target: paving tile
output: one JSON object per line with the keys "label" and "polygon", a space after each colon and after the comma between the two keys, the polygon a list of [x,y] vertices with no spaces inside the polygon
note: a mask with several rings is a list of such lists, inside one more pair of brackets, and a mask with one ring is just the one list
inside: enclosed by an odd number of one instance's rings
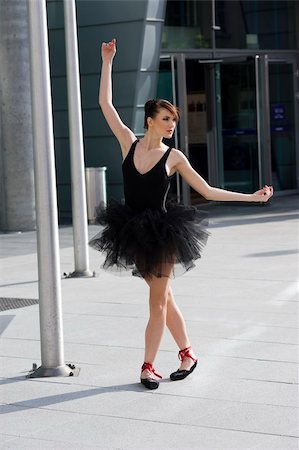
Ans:
{"label": "paving tile", "polygon": [[[229,430],[196,426],[189,426],[165,423],[148,420],[108,417],[91,416],[82,416],[66,424],[59,423],[54,427],[49,427],[44,430],[36,432],[29,437],[43,441],[48,439],[53,441],[64,442],[77,449],[91,446],[110,449],[148,449],[165,450],[173,448],[192,448],[200,450],[210,449],[219,450],[226,448],[233,450],[244,450],[262,444],[266,450],[287,448],[291,450],[296,449],[293,438],[277,436],[270,436],[253,433],[240,432]],[[31,442],[27,435],[27,440],[22,442]],[[287,447],[279,447],[278,445],[287,445]]]}

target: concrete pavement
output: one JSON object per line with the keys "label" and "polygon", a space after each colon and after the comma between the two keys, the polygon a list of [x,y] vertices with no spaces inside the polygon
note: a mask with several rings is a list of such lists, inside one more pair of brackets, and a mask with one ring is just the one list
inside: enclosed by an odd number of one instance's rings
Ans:
{"label": "concrete pavement", "polygon": [[[168,377],[179,365],[176,346],[167,330],[154,368],[165,377],[157,391],[146,391],[138,381],[140,368],[143,361],[143,337],[148,314],[147,287],[142,280],[129,277],[117,277],[99,270],[102,257],[90,249],[90,268],[99,275],[91,279],[62,279],[62,289],[66,362],[74,363],[82,369],[78,377],[60,378],[24,379],[34,362],[40,365],[38,304],[15,309],[7,309],[0,314],[0,449],[63,449],[70,446],[74,449],[96,448],[105,449],[231,449],[298,450],[298,360],[297,345],[298,263],[298,196],[274,198],[269,206],[216,204],[211,207],[211,236],[202,259],[195,269],[173,281],[174,293],[185,317],[193,346],[199,358],[198,368],[187,380],[172,383]],[[37,279],[36,232],[0,234],[1,268],[0,299],[31,299],[33,303],[38,297]],[[60,227],[61,273],[73,271],[72,227]],[[97,227],[89,226],[90,237],[98,231]]]}

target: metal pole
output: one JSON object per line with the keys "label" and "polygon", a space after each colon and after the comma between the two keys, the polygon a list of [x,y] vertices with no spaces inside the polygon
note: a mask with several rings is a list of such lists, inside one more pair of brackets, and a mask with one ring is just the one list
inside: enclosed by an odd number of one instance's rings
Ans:
{"label": "metal pole", "polygon": [[38,267],[39,281],[39,304],[40,320],[41,354],[42,365],[28,374],[28,377],[61,376],[68,376],[74,374],[72,369],[64,363],[64,354],[61,293],[59,248],[56,185],[54,154],[52,113],[50,83],[49,60],[46,9],[46,0],[28,0],[28,11],[30,43],[31,80],[32,102],[33,130],[35,187],[36,197]]}
{"label": "metal pole", "polygon": [[269,77],[268,55],[260,55],[261,69],[261,104],[263,120],[262,135],[262,143],[263,141],[262,150],[262,167],[261,171],[263,175],[261,185],[265,183],[271,186],[272,182],[271,143],[271,129],[270,106]]}
{"label": "metal pole", "polygon": [[[182,116],[179,123],[180,131],[181,148],[187,157],[189,157],[188,127],[188,108],[187,101],[186,82],[185,59],[185,54],[179,54],[177,58],[177,65],[178,87],[179,85],[178,94],[178,104],[180,105],[181,111],[186,112]],[[183,204],[188,205],[191,203],[190,198],[190,186],[182,179],[182,194]]]}
{"label": "metal pole", "polygon": [[84,167],[84,155],[82,125],[80,85],[78,57],[77,29],[76,20],[76,11],[75,0],[64,0],[64,12],[66,51],[67,85],[68,95],[68,109],[69,125],[70,147],[71,174],[72,194],[73,241],[74,245],[75,271],[67,276],[70,277],[90,277],[94,275],[89,269],[88,254],[88,225],[86,199],[86,191]]}
{"label": "metal pole", "polygon": [[212,57],[214,60],[215,54],[215,29],[216,25],[215,20],[215,0],[212,0],[212,24],[211,28],[212,32]]}
{"label": "metal pole", "polygon": [[[177,106],[176,85],[176,76],[175,69],[176,71],[175,64],[175,58],[172,54],[171,59],[171,70],[172,88],[173,104]],[[176,174],[177,200],[179,204],[181,202],[181,198],[180,177],[178,171]],[[178,148],[178,131],[176,127],[175,132],[175,148]]]}
{"label": "metal pole", "polygon": [[262,188],[262,132],[261,111],[261,95],[260,88],[261,90],[260,81],[260,74],[261,70],[260,66],[261,64],[259,55],[255,55],[255,66],[256,88],[256,100],[257,122],[257,133],[258,167],[258,182],[259,188]]}
{"label": "metal pole", "polygon": [[211,25],[212,33],[212,59],[216,58],[215,57],[216,41],[216,39],[215,32],[221,30],[221,27],[217,25],[216,24],[216,9],[215,0],[212,0],[212,27]]}

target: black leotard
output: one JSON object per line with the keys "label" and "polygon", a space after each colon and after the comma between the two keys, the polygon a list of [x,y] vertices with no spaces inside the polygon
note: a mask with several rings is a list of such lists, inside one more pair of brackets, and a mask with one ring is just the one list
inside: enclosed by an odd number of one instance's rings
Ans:
{"label": "black leotard", "polygon": [[98,222],[106,227],[92,239],[89,244],[95,249],[105,253],[106,257],[102,267],[118,273],[129,270],[132,274],[147,278],[169,276],[169,268],[174,276],[180,274],[194,267],[194,261],[201,257],[201,251],[206,242],[208,236],[206,215],[192,206],[166,203],[166,199],[171,179],[167,174],[165,165],[171,149],[170,147],[152,168],[144,174],[138,172],[134,163],[134,153],[138,139],[133,144],[122,165],[124,182],[125,204],[112,200],[109,201],[106,209],[99,208]]}
{"label": "black leotard", "polygon": [[171,150],[170,146],[156,164],[148,171],[142,175],[136,168],[134,161],[134,155],[138,139],[132,145],[129,152],[124,160],[122,165],[124,185],[125,203],[136,211],[142,211],[148,208],[166,211],[166,200],[170,185],[170,178],[167,174],[165,165]]}

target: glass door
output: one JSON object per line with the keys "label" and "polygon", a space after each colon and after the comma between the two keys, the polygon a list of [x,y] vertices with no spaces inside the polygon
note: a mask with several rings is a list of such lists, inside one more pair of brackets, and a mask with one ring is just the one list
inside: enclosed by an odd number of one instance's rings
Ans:
{"label": "glass door", "polygon": [[[180,110],[180,120],[173,140],[164,143],[175,146],[185,153],[196,171],[209,181],[208,152],[208,129],[207,108],[208,104],[206,80],[207,76],[206,72],[207,68],[206,65],[200,64],[198,58],[194,59],[186,59],[184,54],[180,53],[175,55],[161,57],[160,62],[157,96],[166,99],[179,106]],[[187,204],[196,204],[207,201],[188,185],[177,174],[176,183],[176,196],[178,201]]]}
{"label": "glass door", "polygon": [[285,191],[297,189],[296,133],[295,126],[295,119],[294,66],[292,62],[277,60],[269,60],[268,55],[258,55],[241,60],[225,59],[215,66],[216,114],[217,127],[218,181],[220,187],[231,190],[235,190],[247,193],[252,192],[266,184],[273,184],[275,191]]}
{"label": "glass door", "polygon": [[[265,184],[273,184],[275,190],[283,192],[298,189],[297,183],[298,161],[296,161],[295,96],[295,87],[294,78],[296,73],[293,61],[270,60],[266,54],[247,57],[227,57],[216,60],[187,59],[184,53],[161,57],[157,96],[165,98],[179,106],[181,113],[181,118],[174,137],[168,144],[181,149],[188,157],[194,168],[210,183],[226,189],[248,193],[253,192]],[[205,200],[177,176],[172,188],[172,196],[180,202],[197,204]]]}
{"label": "glass door", "polygon": [[258,189],[260,181],[260,164],[258,138],[257,92],[256,87],[256,67],[254,58],[243,60],[227,60],[217,64],[215,68],[216,104],[218,155],[218,174],[220,187],[227,189],[248,193]]}

